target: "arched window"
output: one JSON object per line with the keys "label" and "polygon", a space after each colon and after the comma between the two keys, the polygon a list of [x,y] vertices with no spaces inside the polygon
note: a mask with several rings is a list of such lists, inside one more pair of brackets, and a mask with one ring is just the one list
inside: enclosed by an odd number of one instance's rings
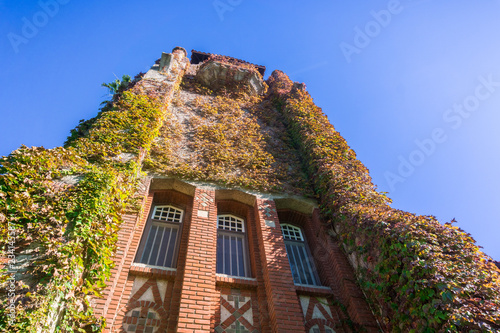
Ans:
{"label": "arched window", "polygon": [[217,261],[216,272],[220,274],[224,274],[232,276],[250,277],[250,267],[248,257],[248,248],[245,227],[245,221],[238,217],[227,214],[222,215],[218,215],[217,257]]}
{"label": "arched window", "polygon": [[298,227],[288,224],[281,224],[281,228],[285,243],[287,254],[291,268],[294,281],[295,284],[304,285],[320,285],[319,279],[317,275],[315,266],[311,256],[310,256],[302,230]]}
{"label": "arched window", "polygon": [[168,205],[158,205],[153,207],[153,211],[147,223],[135,261],[147,265],[174,268],[176,267],[180,229],[182,224],[183,211],[175,207]]}

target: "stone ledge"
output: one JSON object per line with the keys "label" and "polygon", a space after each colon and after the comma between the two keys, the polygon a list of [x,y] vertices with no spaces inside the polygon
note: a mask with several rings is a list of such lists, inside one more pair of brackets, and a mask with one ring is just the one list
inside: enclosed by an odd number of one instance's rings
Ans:
{"label": "stone ledge", "polygon": [[217,274],[216,277],[216,285],[219,286],[226,286],[234,288],[256,289],[258,285],[258,281],[254,278],[250,278],[232,277],[225,275],[221,274]]}
{"label": "stone ledge", "polygon": [[133,275],[143,276],[148,277],[153,277],[162,279],[173,280],[176,276],[176,269],[159,267],[154,267],[148,266],[141,264],[133,263],[130,269],[129,273]]}
{"label": "stone ledge", "polygon": [[297,293],[302,295],[319,296],[328,296],[333,295],[333,291],[328,287],[320,286],[309,286],[295,285],[295,289]]}

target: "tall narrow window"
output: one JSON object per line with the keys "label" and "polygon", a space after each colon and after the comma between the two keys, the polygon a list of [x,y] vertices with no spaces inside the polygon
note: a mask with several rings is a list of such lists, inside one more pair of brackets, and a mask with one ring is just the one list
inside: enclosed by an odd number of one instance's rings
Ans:
{"label": "tall narrow window", "polygon": [[295,226],[287,224],[281,224],[282,233],[284,238],[287,254],[291,268],[294,281],[295,284],[306,285],[320,285],[314,264],[307,248],[307,245],[301,229]]}
{"label": "tall narrow window", "polygon": [[233,276],[248,277],[250,276],[250,270],[248,256],[248,248],[246,240],[245,227],[244,220],[232,215],[218,215],[218,222],[217,255],[217,265],[216,269],[217,273],[229,275]]}
{"label": "tall narrow window", "polygon": [[183,211],[172,206],[165,205],[155,206],[146,226],[139,250],[135,261],[141,263],[149,265],[156,266],[175,268],[176,266],[180,228],[182,223]]}

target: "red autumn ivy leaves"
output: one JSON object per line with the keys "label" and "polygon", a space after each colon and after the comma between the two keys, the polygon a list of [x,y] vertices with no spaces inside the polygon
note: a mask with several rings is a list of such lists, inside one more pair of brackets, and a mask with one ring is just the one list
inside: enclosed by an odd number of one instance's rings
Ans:
{"label": "red autumn ivy leaves", "polygon": [[275,71],[268,81],[276,103],[280,105],[292,135],[307,163],[309,175],[314,180],[314,188],[320,199],[324,218],[330,221],[349,252],[353,251],[358,259],[357,273],[371,303],[378,308],[381,320],[389,331],[399,332],[474,331],[489,332],[500,328],[500,271],[489,262],[489,257],[482,252],[469,234],[450,224],[441,225],[434,217],[415,215],[388,207],[390,200],[376,191],[367,170],[356,158],[355,154],[328,121],[320,109],[315,105],[308,93],[295,87],[285,74]]}

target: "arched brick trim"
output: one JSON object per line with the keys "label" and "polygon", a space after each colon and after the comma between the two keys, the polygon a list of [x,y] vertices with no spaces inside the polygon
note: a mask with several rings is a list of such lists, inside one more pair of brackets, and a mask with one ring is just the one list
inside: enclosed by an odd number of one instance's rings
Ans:
{"label": "arched brick trim", "polygon": [[300,226],[301,228],[306,229],[308,226],[308,217],[307,215],[294,210],[286,209],[282,209],[277,211],[278,217],[280,221],[280,223],[288,223],[294,225]]}

